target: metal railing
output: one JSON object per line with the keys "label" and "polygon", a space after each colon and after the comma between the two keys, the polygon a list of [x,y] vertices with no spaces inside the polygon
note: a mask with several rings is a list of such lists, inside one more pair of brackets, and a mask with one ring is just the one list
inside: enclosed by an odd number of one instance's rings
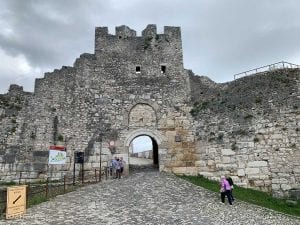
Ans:
{"label": "metal railing", "polygon": [[241,77],[247,76],[258,73],[275,70],[280,69],[284,69],[291,68],[289,69],[296,68],[300,68],[300,65],[295,64],[283,61],[279,62],[264,66],[253,69],[243,72],[239,73],[234,75],[234,79],[237,79]]}

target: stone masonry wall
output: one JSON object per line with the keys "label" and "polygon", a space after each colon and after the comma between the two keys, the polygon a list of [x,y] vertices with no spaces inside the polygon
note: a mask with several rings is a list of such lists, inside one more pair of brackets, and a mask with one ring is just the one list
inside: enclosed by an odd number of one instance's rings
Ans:
{"label": "stone masonry wall", "polygon": [[[71,173],[75,151],[85,151],[85,168],[87,173],[99,168],[100,155],[104,166],[115,156],[121,156],[128,162],[128,148],[127,143],[139,135],[146,134],[155,139],[158,145],[160,170],[171,171],[175,165],[182,171],[195,172],[194,142],[189,103],[190,99],[189,77],[183,67],[180,28],[176,27],[165,27],[164,34],[156,34],[156,25],[149,25],[143,32],[141,37],[136,37],[136,32],[125,26],[116,27],[116,35],[108,34],[106,27],[95,28],[95,54],[83,54],[77,59],[72,67],[63,67],[50,73],[46,73],[43,79],[36,79],[34,93],[26,106],[21,109],[18,115],[16,131],[5,142],[5,147],[2,153],[3,160],[0,166],[1,178],[5,180],[16,179],[22,171],[22,178],[43,177],[48,174],[59,177],[63,174]],[[65,145],[67,149],[67,163],[63,165],[48,166],[48,150],[50,145]],[[175,142],[175,136],[180,136],[180,142]],[[5,160],[10,155],[11,161]],[[114,142],[114,146],[109,145]]]}
{"label": "stone masonry wall", "polygon": [[[291,189],[300,189],[300,157],[299,148],[300,144],[299,125],[300,121],[299,78],[300,73],[299,69],[280,70],[259,74],[249,77],[242,78],[233,82],[220,85],[206,85],[201,95],[194,95],[195,105],[191,112],[195,118],[194,125],[196,129],[198,159],[196,163],[199,174],[217,181],[221,175],[227,174],[231,176],[237,185],[259,189],[265,191],[272,191],[275,196],[289,196]],[[198,78],[193,78],[195,87]]]}

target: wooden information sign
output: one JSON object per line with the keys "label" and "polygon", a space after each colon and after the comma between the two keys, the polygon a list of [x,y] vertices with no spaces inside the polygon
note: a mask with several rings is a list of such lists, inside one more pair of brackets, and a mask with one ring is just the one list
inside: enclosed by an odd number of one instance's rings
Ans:
{"label": "wooden information sign", "polygon": [[6,215],[6,219],[12,219],[16,217],[20,217],[21,215],[25,214],[26,210],[26,185],[23,185],[21,186],[8,187],[7,190],[7,204]]}

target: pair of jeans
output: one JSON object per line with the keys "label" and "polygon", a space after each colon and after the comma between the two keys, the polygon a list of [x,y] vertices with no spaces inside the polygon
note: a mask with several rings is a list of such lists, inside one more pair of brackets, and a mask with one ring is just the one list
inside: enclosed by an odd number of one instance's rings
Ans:
{"label": "pair of jeans", "polygon": [[222,203],[225,203],[225,196],[227,196],[228,201],[231,206],[232,204],[232,202],[230,190],[226,190],[225,192],[221,192],[221,199]]}

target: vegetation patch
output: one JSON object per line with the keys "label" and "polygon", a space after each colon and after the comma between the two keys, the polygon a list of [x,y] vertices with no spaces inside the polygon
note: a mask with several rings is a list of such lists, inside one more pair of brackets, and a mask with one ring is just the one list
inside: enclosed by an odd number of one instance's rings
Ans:
{"label": "vegetation patch", "polygon": [[256,104],[258,104],[262,103],[262,97],[260,96],[256,96],[255,101]]}
{"label": "vegetation patch", "polygon": [[[237,202],[239,200],[253,204],[267,208],[280,212],[295,216],[300,216],[300,202],[296,202],[296,204],[289,204],[289,200],[288,202],[287,199],[281,199],[272,197],[271,194],[260,191],[239,187],[235,186],[233,194]],[[219,194],[219,182],[212,181],[202,176],[180,176],[181,178],[186,180],[196,185],[217,193]]]}
{"label": "vegetation patch", "polygon": [[44,202],[48,201],[48,200],[45,195],[44,193],[40,193],[36,195],[30,198],[29,198],[27,207],[29,208],[33,206],[41,203]]}
{"label": "vegetation patch", "polygon": [[219,141],[222,141],[224,136],[224,134],[223,133],[219,133],[218,138]]}
{"label": "vegetation patch", "polygon": [[209,105],[209,102],[207,101],[200,103],[195,103],[193,108],[190,112],[192,116],[197,116],[198,113],[203,110],[207,109]]}
{"label": "vegetation patch", "polygon": [[152,39],[152,37],[147,37],[146,39],[145,37],[144,44],[144,50],[148,49],[150,47]]}
{"label": "vegetation patch", "polygon": [[254,143],[255,143],[259,142],[259,138],[257,137],[256,137],[253,139]]}
{"label": "vegetation patch", "polygon": [[59,142],[63,142],[64,140],[64,138],[62,134],[59,134],[57,139]]}

